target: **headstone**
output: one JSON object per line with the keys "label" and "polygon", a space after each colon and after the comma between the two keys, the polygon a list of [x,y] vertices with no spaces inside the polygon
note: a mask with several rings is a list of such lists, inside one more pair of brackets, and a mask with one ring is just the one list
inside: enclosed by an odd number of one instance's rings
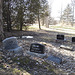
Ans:
{"label": "headstone", "polygon": [[72,37],[72,42],[75,43],[75,37]]}
{"label": "headstone", "polygon": [[34,37],[32,36],[20,36],[16,38],[20,39],[32,39]]}
{"label": "headstone", "polygon": [[60,48],[67,49],[67,50],[71,50],[72,52],[73,48],[72,46],[60,45]]}
{"label": "headstone", "polygon": [[52,61],[58,64],[61,64],[62,63],[62,59],[58,57],[51,55],[52,56],[48,56],[47,60],[50,61]]}
{"label": "headstone", "polygon": [[64,35],[57,35],[57,40],[64,40]]}
{"label": "headstone", "polygon": [[39,54],[44,54],[45,48],[45,46],[41,44],[37,43],[32,43],[30,47],[30,52],[41,53]]}
{"label": "headstone", "polygon": [[6,39],[1,42],[3,42],[4,50],[12,51],[16,53],[21,52],[22,52],[22,47],[19,47],[18,44],[16,37],[8,37],[10,38],[6,38]]}
{"label": "headstone", "polygon": [[18,47],[18,45],[16,37],[12,37],[8,38],[5,38],[7,39],[3,40],[4,49],[6,50],[13,49]]}

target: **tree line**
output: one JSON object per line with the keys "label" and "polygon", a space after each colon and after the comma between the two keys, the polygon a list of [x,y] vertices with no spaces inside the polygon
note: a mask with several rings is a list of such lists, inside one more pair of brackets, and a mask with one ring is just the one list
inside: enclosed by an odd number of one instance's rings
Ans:
{"label": "tree line", "polygon": [[40,30],[41,28],[40,23],[40,19],[44,21],[44,18],[48,16],[49,16],[48,5],[48,4],[47,0],[3,0],[3,20],[4,26],[3,27],[7,29],[7,31],[13,30],[11,29],[14,27],[22,31],[23,26],[26,26],[28,24],[32,24],[36,22],[37,21],[38,21],[39,27]]}
{"label": "tree line", "polygon": [[[2,40],[4,35],[4,30],[7,30],[9,33],[12,29],[16,29],[22,31],[23,28],[27,29],[30,24],[32,24],[36,23],[37,20],[39,28],[40,29],[41,29],[41,25],[46,25],[44,26],[49,27],[50,24],[54,24],[58,23],[54,20],[55,19],[51,17],[51,9],[48,4],[48,1],[46,0],[0,0],[0,40]],[[71,24],[73,26],[75,21],[74,18],[74,7],[75,1],[73,0],[72,0],[71,4],[68,4],[64,11],[61,11],[60,20],[61,23],[66,24]]]}
{"label": "tree line", "polygon": [[71,0],[71,3],[67,5],[65,9],[64,10],[64,11],[61,10],[60,22],[63,24],[74,26],[75,22],[74,14],[75,10],[74,12],[75,8],[74,10],[75,6],[75,0]]}
{"label": "tree line", "polygon": [[33,24],[37,21],[38,21],[39,29],[41,29],[41,25],[40,22],[42,21],[43,26],[44,24],[46,19],[44,19],[50,15],[49,12],[49,8],[47,0],[0,0],[0,40],[2,40],[4,36],[4,31],[2,30],[7,30],[9,32],[14,28],[18,29],[18,30],[22,31],[22,30],[24,26],[27,30],[27,26],[31,24]]}

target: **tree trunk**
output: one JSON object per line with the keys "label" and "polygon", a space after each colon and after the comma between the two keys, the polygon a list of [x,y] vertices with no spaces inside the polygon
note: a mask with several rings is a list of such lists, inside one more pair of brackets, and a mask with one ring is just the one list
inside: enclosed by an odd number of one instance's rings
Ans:
{"label": "tree trunk", "polygon": [[11,23],[11,0],[9,0],[8,7],[9,13],[8,11],[9,17],[9,29],[12,30]]}
{"label": "tree trunk", "polygon": [[11,13],[10,10],[11,12],[10,7],[10,0],[8,2],[8,6],[7,17],[7,31],[8,31],[12,30],[11,25],[11,16],[10,18]]}
{"label": "tree trunk", "polygon": [[20,21],[20,31],[22,31],[23,21]]}
{"label": "tree trunk", "polygon": [[20,31],[22,31],[22,23],[20,23]]}
{"label": "tree trunk", "polygon": [[44,18],[43,16],[42,22],[42,26],[44,26]]}
{"label": "tree trunk", "polygon": [[45,24],[46,22],[46,27],[49,28],[48,17],[46,17],[46,21]]}
{"label": "tree trunk", "polygon": [[10,31],[9,27],[9,23],[8,16],[7,14],[7,31],[9,32]]}
{"label": "tree trunk", "polygon": [[39,29],[41,29],[40,21],[39,12],[38,14],[38,19]]}
{"label": "tree trunk", "polygon": [[11,20],[10,13],[8,11],[7,20],[7,31],[8,31],[12,30],[11,25]]}
{"label": "tree trunk", "polygon": [[2,14],[2,0],[0,0],[0,40],[1,42],[4,38],[3,26]]}

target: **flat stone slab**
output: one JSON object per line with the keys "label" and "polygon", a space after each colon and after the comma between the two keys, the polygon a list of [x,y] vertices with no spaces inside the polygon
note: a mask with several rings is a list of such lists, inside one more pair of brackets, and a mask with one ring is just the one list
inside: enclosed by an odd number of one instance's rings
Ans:
{"label": "flat stone slab", "polygon": [[27,39],[31,39],[35,37],[32,36],[20,36],[16,38]]}
{"label": "flat stone slab", "polygon": [[62,59],[58,57],[51,55],[49,56],[47,57],[49,58],[45,58],[49,61],[52,61],[58,64],[61,64],[62,63]]}
{"label": "flat stone slab", "polygon": [[73,50],[73,47],[64,45],[60,45],[60,48],[68,49],[69,50]]}
{"label": "flat stone slab", "polygon": [[47,57],[47,55],[45,54],[41,54],[33,52],[27,51],[26,53],[32,56],[34,56],[42,58]]}
{"label": "flat stone slab", "polygon": [[67,40],[66,39],[62,40],[56,39],[56,42],[60,43],[58,42],[64,43],[62,42],[67,42]]}

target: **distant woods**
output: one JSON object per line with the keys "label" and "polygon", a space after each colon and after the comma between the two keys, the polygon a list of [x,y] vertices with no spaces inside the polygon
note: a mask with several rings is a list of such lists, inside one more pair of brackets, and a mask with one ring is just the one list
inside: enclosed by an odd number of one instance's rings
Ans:
{"label": "distant woods", "polygon": [[74,13],[75,11],[75,0],[71,0],[71,3],[67,5],[65,9],[64,10],[64,11],[61,10],[60,22],[64,25],[64,24],[74,26],[75,24],[75,17],[74,19],[75,15]]}
{"label": "distant woods", "polygon": [[[21,31],[24,30],[22,29],[27,30],[29,26],[34,24],[35,22],[35,24],[38,23],[39,30],[40,28],[41,30],[41,25],[44,26],[49,27],[49,25],[54,25],[58,23],[56,22],[58,21],[54,20],[55,19],[51,17],[51,4],[49,7],[48,2],[47,0],[2,0],[2,7],[1,9],[3,10],[2,17],[3,22],[2,25],[3,23],[3,28],[4,30],[11,31],[12,29],[16,29]],[[74,18],[74,8],[75,2],[74,0],[70,0],[72,1],[70,5],[69,3],[63,12],[61,9],[60,19],[60,23],[65,24],[69,25],[67,24],[69,24],[73,26],[74,26],[74,21],[75,23]]]}
{"label": "distant woods", "polygon": [[2,8],[3,10],[3,15],[2,13],[3,17],[3,28],[8,31],[11,31],[13,27],[14,28],[22,31],[23,28],[27,29],[28,26],[37,22],[38,22],[39,29],[41,29],[41,22],[44,26],[45,22],[45,20],[50,14],[49,13],[50,9],[49,11],[49,6],[47,0],[3,0],[3,4],[2,2],[3,6]]}

